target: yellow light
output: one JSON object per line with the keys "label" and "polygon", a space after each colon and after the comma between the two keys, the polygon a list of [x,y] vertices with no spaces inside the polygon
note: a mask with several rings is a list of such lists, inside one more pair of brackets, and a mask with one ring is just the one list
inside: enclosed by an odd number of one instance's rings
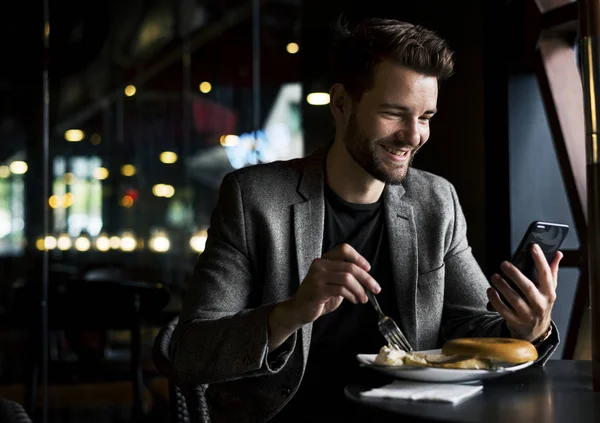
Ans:
{"label": "yellow light", "polygon": [[59,250],[63,251],[67,250],[71,248],[72,244],[71,238],[66,234],[62,234],[57,240],[57,246]]}
{"label": "yellow light", "polygon": [[128,164],[126,164],[122,166],[121,171],[122,175],[129,177],[134,176],[136,173],[136,169],[134,165]]}
{"label": "yellow light", "polygon": [[100,180],[104,180],[108,178],[109,174],[109,170],[103,167],[99,167],[95,169],[94,168],[93,174],[96,179]]}
{"label": "yellow light", "polygon": [[212,86],[209,82],[205,81],[199,85],[199,90],[203,93],[208,93],[212,90]]}
{"label": "yellow light", "polygon": [[109,239],[109,245],[111,249],[119,249],[121,244],[121,240],[120,237],[116,236],[111,236]]}
{"label": "yellow light", "polygon": [[239,143],[239,136],[235,135],[222,135],[220,138],[220,143],[222,146],[229,147],[234,147],[238,145]]}
{"label": "yellow light", "polygon": [[201,254],[204,250],[207,239],[207,232],[205,231],[199,231],[198,233],[191,237],[190,241],[190,245],[193,250]]}
{"label": "yellow light", "polygon": [[38,238],[36,241],[36,246],[37,250],[42,251],[45,249],[44,242],[44,238]]}
{"label": "yellow light", "polygon": [[286,49],[288,53],[292,54],[296,54],[299,50],[299,46],[298,44],[294,42],[291,42],[287,44]]}
{"label": "yellow light", "polygon": [[56,195],[52,195],[49,199],[48,202],[50,207],[54,209],[59,208],[61,208],[63,205],[63,198],[60,196]]}
{"label": "yellow light", "polygon": [[63,197],[62,204],[64,208],[66,208],[70,207],[73,203],[73,197],[72,193],[66,193]]}
{"label": "yellow light", "polygon": [[87,237],[81,236],[76,239],[74,245],[76,250],[80,251],[81,252],[87,251],[89,250],[91,246],[91,242],[90,241]]}
{"label": "yellow light", "polygon": [[10,169],[8,166],[4,165],[2,166],[0,166],[0,178],[8,178],[10,175]]}
{"label": "yellow light", "polygon": [[169,151],[165,151],[160,154],[159,158],[162,163],[167,164],[172,164],[176,162],[178,158],[177,154],[173,152]]}
{"label": "yellow light", "polygon": [[170,248],[170,242],[167,236],[163,234],[160,234],[155,236],[151,238],[150,243],[150,248],[155,251],[158,252],[165,252],[169,250]]}
{"label": "yellow light", "polygon": [[13,161],[9,166],[9,170],[14,174],[24,174],[28,171],[28,166],[26,162],[22,161]]}
{"label": "yellow light", "polygon": [[129,85],[127,86],[126,86],[124,91],[126,96],[130,97],[135,95],[136,93],[136,87],[133,85]]}
{"label": "yellow light", "polygon": [[95,241],[95,245],[97,250],[104,252],[108,251],[110,248],[110,241],[108,237],[104,235],[100,235]]}
{"label": "yellow light", "polygon": [[307,95],[307,102],[312,105],[325,105],[329,104],[330,100],[330,96],[329,93],[321,92],[314,92]]}
{"label": "yellow light", "polygon": [[121,206],[125,208],[130,208],[134,205],[134,201],[133,197],[129,195],[124,195],[126,196],[123,196],[120,202]]}
{"label": "yellow light", "polygon": [[82,130],[76,129],[70,129],[66,131],[64,135],[66,140],[69,142],[79,142],[83,140],[85,136],[85,134]]}
{"label": "yellow light", "polygon": [[66,173],[64,176],[64,182],[67,184],[71,184],[75,181],[75,177],[73,173]]}
{"label": "yellow light", "polygon": [[175,191],[174,187],[170,185],[166,184],[157,184],[153,186],[152,191],[155,196],[158,197],[170,198],[174,195]]}
{"label": "yellow light", "polygon": [[50,250],[52,250],[56,248],[57,246],[57,241],[55,237],[51,236],[46,236],[44,240],[44,245],[45,249]]}
{"label": "yellow light", "polygon": [[95,133],[91,135],[90,140],[91,144],[96,145],[100,144],[101,142],[101,137],[99,134]]}
{"label": "yellow light", "polygon": [[125,235],[121,237],[120,243],[120,247],[122,251],[129,252],[134,251],[137,245],[137,242],[135,238],[132,234],[125,234]]}

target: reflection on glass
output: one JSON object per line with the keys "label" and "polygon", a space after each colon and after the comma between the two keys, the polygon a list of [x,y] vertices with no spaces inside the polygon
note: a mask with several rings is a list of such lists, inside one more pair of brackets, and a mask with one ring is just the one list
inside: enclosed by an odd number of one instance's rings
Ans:
{"label": "reflection on glass", "polygon": [[10,165],[4,165],[0,166],[0,254],[4,254],[13,255],[22,253],[25,243],[25,236],[24,229],[25,225],[24,206],[25,199],[23,175],[27,172],[28,168],[27,163],[22,160],[9,160]]}
{"label": "reflection on glass", "polygon": [[100,181],[95,177],[101,163],[100,159],[96,157],[72,157],[68,159],[60,156],[54,158],[53,165],[54,180],[52,186],[52,194],[48,201],[52,209],[53,233],[65,233],[72,237],[77,237],[83,233],[93,236],[98,235],[103,226],[102,217],[102,186]]}
{"label": "reflection on glass", "polygon": [[[37,234],[42,249],[53,247],[53,258],[77,261],[83,251],[89,251],[93,259],[122,261],[128,264],[169,257],[163,264],[187,262],[203,251],[206,241],[206,231],[222,179],[226,173],[242,167],[304,156],[304,145],[301,110],[303,106],[300,35],[301,7],[294,3],[261,5],[259,21],[245,5],[231,19],[233,8],[216,8],[187,2],[184,7],[190,9],[181,16],[165,4],[152,6],[119,52],[113,51],[122,61],[118,72],[112,72],[114,64],[107,65],[106,79],[88,77],[93,68],[68,76],[57,88],[56,103],[61,105],[51,149],[52,181],[46,202],[50,212],[50,232]],[[9,195],[13,195],[18,182],[7,161],[4,167],[0,166],[0,249],[18,224]],[[91,84],[93,93],[108,93],[100,107],[88,107],[84,88]],[[328,93],[315,93],[314,104],[328,104]],[[257,28],[260,34],[258,50],[253,38]],[[54,237],[55,243],[43,241],[45,234]],[[117,252],[137,252],[133,254],[114,254]],[[120,87],[115,96],[114,87]]]}

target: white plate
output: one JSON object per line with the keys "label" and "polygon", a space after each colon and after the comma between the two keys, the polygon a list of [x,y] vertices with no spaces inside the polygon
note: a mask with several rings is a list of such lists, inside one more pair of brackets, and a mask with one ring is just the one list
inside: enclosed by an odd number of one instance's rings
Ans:
{"label": "white plate", "polygon": [[[528,367],[533,363],[532,361],[516,365],[507,364],[506,367],[496,370],[456,369],[429,367],[407,366],[394,366],[375,364],[376,354],[357,354],[358,361],[365,366],[392,376],[397,378],[428,382],[444,382],[448,383],[457,382],[470,382],[499,377]],[[441,349],[434,350],[420,351],[417,353],[432,354],[441,354]]]}

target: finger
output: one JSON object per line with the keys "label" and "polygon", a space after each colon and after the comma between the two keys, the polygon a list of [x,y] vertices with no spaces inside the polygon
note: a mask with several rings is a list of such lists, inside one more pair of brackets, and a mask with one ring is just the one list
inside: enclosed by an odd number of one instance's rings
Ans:
{"label": "finger", "polygon": [[334,284],[327,284],[322,288],[323,296],[322,300],[325,302],[333,298],[341,297],[355,304],[362,302],[353,292],[346,287],[342,285]]}
{"label": "finger", "polygon": [[377,294],[381,291],[381,287],[370,274],[360,267],[355,264],[347,262],[335,260],[323,259],[321,261],[323,271],[332,272],[349,273],[365,288]]}
{"label": "finger", "polygon": [[368,300],[365,289],[356,279],[353,275],[343,272],[329,272],[325,281],[325,286],[330,285],[337,286],[341,286],[351,292],[357,300],[357,302],[366,303]]}
{"label": "finger", "polygon": [[558,278],[559,266],[560,262],[564,256],[562,252],[561,251],[557,251],[551,264],[550,263],[550,267],[552,274],[552,275],[554,282],[554,288],[555,290],[558,282]]}
{"label": "finger", "polygon": [[353,263],[360,267],[366,271],[370,271],[371,267],[370,263],[361,255],[349,244],[344,243],[337,246],[323,255],[322,258],[333,260],[338,260]]}
{"label": "finger", "polygon": [[513,313],[518,316],[527,316],[530,312],[530,308],[526,301],[501,277],[495,273],[491,279],[493,285],[504,297],[509,304],[513,309]]}
{"label": "finger", "polygon": [[492,288],[488,288],[487,293],[488,299],[494,308],[505,320],[509,325],[513,326],[518,326],[519,322],[518,318],[515,314],[502,300],[496,290]]}
{"label": "finger", "polygon": [[542,250],[538,244],[533,244],[531,248],[531,252],[536,268],[538,276],[537,285],[538,289],[542,294],[546,295],[553,291],[554,291],[555,287],[553,275],[552,271],[544,254]]}
{"label": "finger", "polygon": [[501,268],[509,279],[515,284],[516,288],[522,292],[528,304],[539,302],[541,294],[537,286],[529,279],[517,268],[511,263],[506,261],[501,264]]}

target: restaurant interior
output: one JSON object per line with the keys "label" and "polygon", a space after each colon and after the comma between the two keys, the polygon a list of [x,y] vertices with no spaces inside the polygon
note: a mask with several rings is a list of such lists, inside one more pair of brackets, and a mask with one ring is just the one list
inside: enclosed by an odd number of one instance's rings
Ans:
{"label": "restaurant interior", "polygon": [[590,265],[594,203],[586,173],[587,116],[585,74],[580,57],[581,37],[578,2],[566,0],[363,1],[267,0],[41,0],[3,2],[0,17],[1,63],[0,76],[0,398],[35,422],[158,422],[175,421],[176,391],[153,360],[153,344],[159,331],[177,316],[196,260],[203,251],[220,184],[226,174],[243,167],[304,156],[331,140],[334,128],[329,108],[330,44],[333,26],[341,17],[351,23],[365,17],[395,18],[426,26],[447,39],[456,56],[455,74],[441,85],[437,117],[431,122],[431,138],[414,161],[414,166],[445,177],[455,185],[468,223],[468,237],[474,255],[488,278],[511,256],[530,221],[539,220],[569,224],[553,317],[562,339],[551,360],[591,360],[600,356],[593,333],[592,298],[599,299],[598,272]]}

